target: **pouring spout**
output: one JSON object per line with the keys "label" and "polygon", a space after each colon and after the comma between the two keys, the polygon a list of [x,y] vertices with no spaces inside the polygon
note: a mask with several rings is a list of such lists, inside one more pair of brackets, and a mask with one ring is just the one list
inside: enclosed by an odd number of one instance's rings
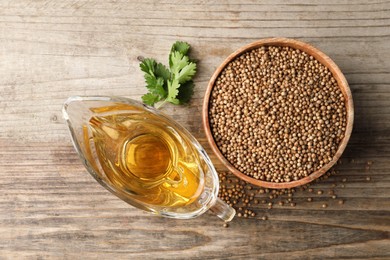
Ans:
{"label": "pouring spout", "polygon": [[64,119],[68,122],[84,122],[90,119],[91,115],[95,113],[94,108],[99,107],[101,101],[109,102],[111,98],[107,97],[89,97],[73,96],[68,98],[65,102],[63,106],[62,112]]}
{"label": "pouring spout", "polygon": [[62,109],[62,113],[64,118],[65,119],[70,131],[72,142],[80,158],[85,166],[90,169],[93,169],[94,174],[92,175],[96,178],[101,178],[100,174],[97,174],[100,170],[97,164],[91,155],[91,149],[89,141],[90,140],[89,135],[88,123],[90,119],[93,114],[89,102],[93,102],[97,98],[82,97],[76,96],[72,96],[67,99],[64,104]]}

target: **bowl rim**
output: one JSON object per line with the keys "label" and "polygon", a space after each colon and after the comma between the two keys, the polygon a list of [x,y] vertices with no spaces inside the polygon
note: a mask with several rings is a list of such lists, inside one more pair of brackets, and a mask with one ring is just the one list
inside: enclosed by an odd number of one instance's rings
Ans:
{"label": "bowl rim", "polygon": [[[345,149],[352,133],[354,117],[354,106],[351,91],[348,83],[344,75],[334,61],[323,52],[309,44],[298,40],[287,38],[265,38],[253,42],[238,49],[229,55],[217,68],[213,74],[208,84],[203,101],[202,114],[203,127],[208,141],[214,153],[221,162],[234,174],[241,179],[260,187],[278,189],[291,188],[304,185],[318,178],[324,174],[338,161]],[[270,182],[256,179],[241,172],[232,165],[223,155],[219,149],[215,141],[211,131],[209,119],[209,109],[210,97],[215,81],[227,64],[237,57],[244,53],[263,46],[276,46],[289,47],[300,50],[312,56],[330,70],[338,85],[345,99],[346,113],[346,120],[347,122],[344,136],[336,152],[331,160],[321,168],[313,172],[309,175],[296,181],[286,182]]]}

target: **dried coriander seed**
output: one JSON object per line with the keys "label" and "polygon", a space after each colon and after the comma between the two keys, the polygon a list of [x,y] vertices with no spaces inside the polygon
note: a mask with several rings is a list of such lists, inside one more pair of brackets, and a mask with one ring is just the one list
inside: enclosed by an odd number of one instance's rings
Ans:
{"label": "dried coriander seed", "polygon": [[[327,183],[322,184],[321,189],[313,188],[317,184],[307,184],[304,189],[301,187],[294,189],[264,189],[254,186],[253,185],[237,179],[233,174],[229,176],[227,172],[219,174],[220,180],[220,191],[219,196],[229,204],[236,209],[238,217],[253,218],[258,214],[257,210],[264,210],[264,206],[259,206],[262,204],[269,210],[273,208],[274,205],[284,206],[285,205],[293,207],[297,205],[293,199],[296,192],[302,193],[306,192],[311,197],[305,198],[309,202],[313,202],[313,193],[315,189],[315,194],[322,195],[326,192],[327,195],[322,197],[323,201],[320,207],[325,208],[335,205],[329,201],[332,199],[337,199],[337,195],[335,193],[337,192],[335,183],[330,182],[328,186],[323,186]],[[337,170],[332,169],[325,175],[333,175],[337,173]],[[337,203],[341,205],[344,204],[344,200],[338,200]],[[251,201],[255,208],[251,208]],[[258,192],[263,189],[263,193]],[[268,196],[272,195],[271,200]],[[323,199],[329,199],[325,202]],[[320,177],[321,181],[324,178]],[[340,187],[345,185],[343,183]]]}
{"label": "dried coriander seed", "polygon": [[307,53],[288,47],[267,46],[255,49],[244,53],[228,63],[216,79],[210,95],[209,110],[210,128],[218,148],[227,160],[240,171],[249,176],[259,180],[278,183],[294,181],[304,178],[325,165],[333,158],[344,135],[346,126],[346,109],[344,97],[330,70]]}

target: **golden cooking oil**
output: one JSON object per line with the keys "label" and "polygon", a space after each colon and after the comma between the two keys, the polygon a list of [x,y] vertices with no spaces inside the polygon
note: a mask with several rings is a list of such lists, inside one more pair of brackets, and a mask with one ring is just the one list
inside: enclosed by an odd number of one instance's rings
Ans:
{"label": "golden cooking oil", "polygon": [[[94,150],[108,181],[115,187],[125,191],[145,203],[161,206],[184,206],[190,204],[201,194],[204,184],[204,178],[198,153],[186,136],[171,127],[167,119],[159,117],[151,113],[140,110],[130,106],[123,107],[118,105],[99,109],[100,114],[89,119],[89,128],[92,135]],[[86,153],[93,153],[89,148]],[[129,111],[132,107],[135,111]],[[92,157],[92,154],[86,156]]]}

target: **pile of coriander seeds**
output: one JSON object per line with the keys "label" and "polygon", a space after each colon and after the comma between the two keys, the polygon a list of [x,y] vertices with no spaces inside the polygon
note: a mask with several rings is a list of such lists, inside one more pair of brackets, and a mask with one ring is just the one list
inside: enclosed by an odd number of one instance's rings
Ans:
{"label": "pile of coriander seeds", "polygon": [[239,56],[227,64],[217,78],[212,89],[209,102],[209,119],[211,131],[216,144],[223,156],[239,171],[258,180],[278,183],[294,181],[304,178],[322,167],[332,160],[344,136],[346,128],[346,113],[345,99],[337,83],[329,69],[307,53],[290,47],[264,46],[247,52]]}

